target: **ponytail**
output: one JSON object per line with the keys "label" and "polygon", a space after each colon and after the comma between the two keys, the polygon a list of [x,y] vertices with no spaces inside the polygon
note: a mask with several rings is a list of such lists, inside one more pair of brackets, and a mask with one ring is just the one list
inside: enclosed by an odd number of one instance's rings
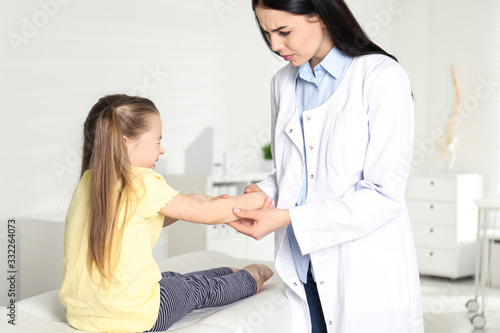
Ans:
{"label": "ponytail", "polygon": [[[92,218],[89,247],[90,259],[98,268],[102,276],[109,280],[114,270],[111,264],[111,257],[114,252],[114,237],[117,227],[117,221],[119,209],[122,203],[122,197],[125,184],[124,180],[129,178],[130,165],[124,143],[120,122],[114,107],[109,106],[102,111],[97,120],[95,134],[93,153],[90,164],[92,171],[91,178]],[[121,188],[118,192],[118,196],[115,201],[115,184],[121,179]]]}
{"label": "ponytail", "polygon": [[[112,95],[101,98],[97,104],[91,109],[84,126],[84,140],[81,177],[87,170],[91,169],[91,193],[90,200],[91,204],[89,246],[88,256],[89,268],[91,272],[95,267],[106,280],[111,280],[120,253],[123,224],[130,213],[128,207],[133,191],[133,182],[131,174],[131,166],[124,140],[124,135],[133,140],[141,136],[149,127],[147,116],[158,111],[152,102],[143,98],[124,95]],[[118,220],[120,216],[124,216],[122,220]]]}

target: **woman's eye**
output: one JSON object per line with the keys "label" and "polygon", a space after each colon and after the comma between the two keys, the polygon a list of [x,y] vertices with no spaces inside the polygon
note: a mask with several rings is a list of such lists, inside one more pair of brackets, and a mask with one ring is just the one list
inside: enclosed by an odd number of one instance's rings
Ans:
{"label": "woman's eye", "polygon": [[290,31],[284,32],[286,31],[281,31],[280,34],[282,36],[288,36],[290,33]]}

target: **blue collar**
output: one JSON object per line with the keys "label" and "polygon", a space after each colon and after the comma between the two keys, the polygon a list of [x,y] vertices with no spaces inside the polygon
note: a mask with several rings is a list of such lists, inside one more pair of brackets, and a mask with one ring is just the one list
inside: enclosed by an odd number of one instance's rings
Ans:
{"label": "blue collar", "polygon": [[296,79],[300,76],[304,80],[315,83],[319,77],[323,77],[327,73],[328,73],[337,79],[342,72],[346,64],[351,57],[348,56],[343,53],[334,46],[325,57],[314,69],[315,75],[313,73],[310,66],[310,63],[308,62],[298,67],[295,79]]}

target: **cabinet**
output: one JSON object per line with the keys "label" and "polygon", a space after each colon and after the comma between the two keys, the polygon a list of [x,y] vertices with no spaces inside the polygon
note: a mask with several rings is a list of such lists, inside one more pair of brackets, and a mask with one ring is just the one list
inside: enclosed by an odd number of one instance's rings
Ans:
{"label": "cabinet", "polygon": [[[169,257],[195,251],[208,250],[223,252],[235,257],[257,260],[274,260],[274,238],[272,233],[259,241],[238,233],[232,228],[224,224],[211,226],[182,222],[177,222],[168,227],[168,249]],[[269,173],[261,172],[257,172],[231,176],[227,175],[219,176],[177,175],[165,175],[165,179],[170,186],[184,194],[201,193],[216,196],[223,194],[236,195],[243,194],[247,185],[261,181],[267,177]]]}
{"label": "cabinet", "polygon": [[65,212],[56,212],[58,213],[42,214],[36,216],[22,217],[18,219],[20,228],[18,236],[19,252],[19,278],[18,282],[19,290],[19,299],[23,299],[60,288],[62,281],[62,267],[64,251],[63,247],[64,241],[64,230]]}
{"label": "cabinet", "polygon": [[473,200],[482,196],[482,177],[477,174],[423,174],[410,177],[406,194],[406,199],[413,231],[420,274],[439,276],[451,278],[458,278],[473,275],[475,270],[475,252],[477,221],[477,208]]}

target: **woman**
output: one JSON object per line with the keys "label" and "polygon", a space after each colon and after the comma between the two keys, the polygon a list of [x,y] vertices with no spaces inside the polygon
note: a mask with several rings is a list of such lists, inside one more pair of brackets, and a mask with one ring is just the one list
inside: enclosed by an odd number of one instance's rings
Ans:
{"label": "woman", "polygon": [[276,172],[261,183],[248,186],[247,192],[263,191],[276,201],[276,207],[250,211],[236,208],[234,212],[241,220],[229,224],[237,230],[258,239],[275,231],[276,268],[286,285],[286,292],[291,304],[293,332],[382,333],[423,332],[419,279],[412,233],[404,197],[413,145],[413,101],[408,77],[395,58],[370,41],[343,0],[253,0],[252,5],[262,34],[271,50],[290,62],[272,78],[272,149]]}

